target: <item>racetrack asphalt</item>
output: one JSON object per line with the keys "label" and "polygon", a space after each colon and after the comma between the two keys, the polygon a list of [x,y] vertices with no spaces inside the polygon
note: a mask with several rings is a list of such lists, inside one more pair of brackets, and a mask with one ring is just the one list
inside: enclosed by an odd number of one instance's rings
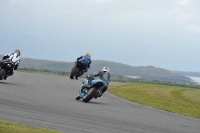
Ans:
{"label": "racetrack asphalt", "polygon": [[200,119],[197,119],[176,114],[152,108],[135,103],[122,99],[107,92],[100,98],[96,99],[92,99],[89,103],[85,103],[81,100],[77,101],[75,100],[83,80],[82,79],[76,80],[72,80],[67,77],[47,75],[28,73],[20,72],[16,72],[13,76],[8,78],[6,81],[0,81],[0,120],[2,120],[17,123],[21,123],[25,125],[44,128],[51,129],[67,133],[200,133]]}

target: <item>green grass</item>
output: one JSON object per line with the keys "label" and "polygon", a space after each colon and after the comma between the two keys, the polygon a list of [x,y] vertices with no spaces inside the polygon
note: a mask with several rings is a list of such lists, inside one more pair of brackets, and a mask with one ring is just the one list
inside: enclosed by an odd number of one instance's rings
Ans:
{"label": "green grass", "polygon": [[193,88],[200,89],[200,85],[196,84],[190,84],[182,83],[172,82],[164,81],[145,79],[138,79],[123,77],[111,77],[111,80],[116,82],[129,83],[141,83],[152,84],[156,85],[154,84],[160,85],[175,86],[182,87]]}
{"label": "green grass", "polygon": [[174,86],[156,85],[151,84],[135,83],[131,83],[133,84],[128,84],[117,86],[110,86],[108,90],[111,93],[122,98],[141,104],[155,108],[180,114],[197,118],[200,118],[200,90],[186,87],[178,87]]}
{"label": "green grass", "polygon": [[0,122],[0,133],[61,133],[56,131],[50,130],[48,130],[40,128],[36,128],[22,125],[23,124],[17,124],[1,121]]}

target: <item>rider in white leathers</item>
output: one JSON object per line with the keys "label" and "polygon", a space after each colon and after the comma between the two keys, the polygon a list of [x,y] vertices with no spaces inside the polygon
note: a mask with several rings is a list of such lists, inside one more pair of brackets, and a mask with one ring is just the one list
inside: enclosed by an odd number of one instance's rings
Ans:
{"label": "rider in white leathers", "polygon": [[[13,71],[11,71],[8,73],[6,74],[8,75],[4,76],[4,80],[6,80],[8,76],[14,75],[13,74],[13,72],[14,74],[13,69],[15,70],[17,70],[18,67],[20,62],[20,57],[21,53],[20,50],[15,50],[15,52],[14,53],[10,53],[10,54],[4,56],[2,59],[3,60],[9,59],[13,61],[11,62],[13,62],[15,66],[14,67],[12,70]],[[2,63],[0,60],[0,70],[1,68]]]}

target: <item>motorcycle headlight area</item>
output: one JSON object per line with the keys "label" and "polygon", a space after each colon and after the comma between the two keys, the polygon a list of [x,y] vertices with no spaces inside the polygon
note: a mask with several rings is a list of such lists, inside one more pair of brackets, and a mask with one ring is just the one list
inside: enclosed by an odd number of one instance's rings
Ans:
{"label": "motorcycle headlight area", "polygon": [[7,64],[8,67],[11,67],[11,64]]}

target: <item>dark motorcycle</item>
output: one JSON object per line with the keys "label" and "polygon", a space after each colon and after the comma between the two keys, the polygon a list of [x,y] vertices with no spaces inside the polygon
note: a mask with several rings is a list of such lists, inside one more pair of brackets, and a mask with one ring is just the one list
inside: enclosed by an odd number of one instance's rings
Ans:
{"label": "dark motorcycle", "polygon": [[70,79],[76,78],[77,80],[78,78],[78,77],[82,76],[84,72],[83,69],[84,71],[85,67],[81,62],[81,60],[77,60],[74,67],[73,67],[71,72],[70,75]]}
{"label": "dark motorcycle", "polygon": [[1,80],[6,76],[8,76],[6,75],[12,71],[14,70],[12,70],[14,67],[14,63],[10,60],[1,60],[0,63],[1,61],[0,72],[0,80]]}
{"label": "dark motorcycle", "polygon": [[81,92],[80,90],[78,97],[77,95],[76,100],[83,99],[83,102],[89,102],[92,98],[96,98],[95,99],[102,95],[102,93],[101,93],[103,88],[106,86],[106,82],[97,77],[93,77],[92,81],[89,84],[88,78],[84,80],[83,84],[82,85]]}

